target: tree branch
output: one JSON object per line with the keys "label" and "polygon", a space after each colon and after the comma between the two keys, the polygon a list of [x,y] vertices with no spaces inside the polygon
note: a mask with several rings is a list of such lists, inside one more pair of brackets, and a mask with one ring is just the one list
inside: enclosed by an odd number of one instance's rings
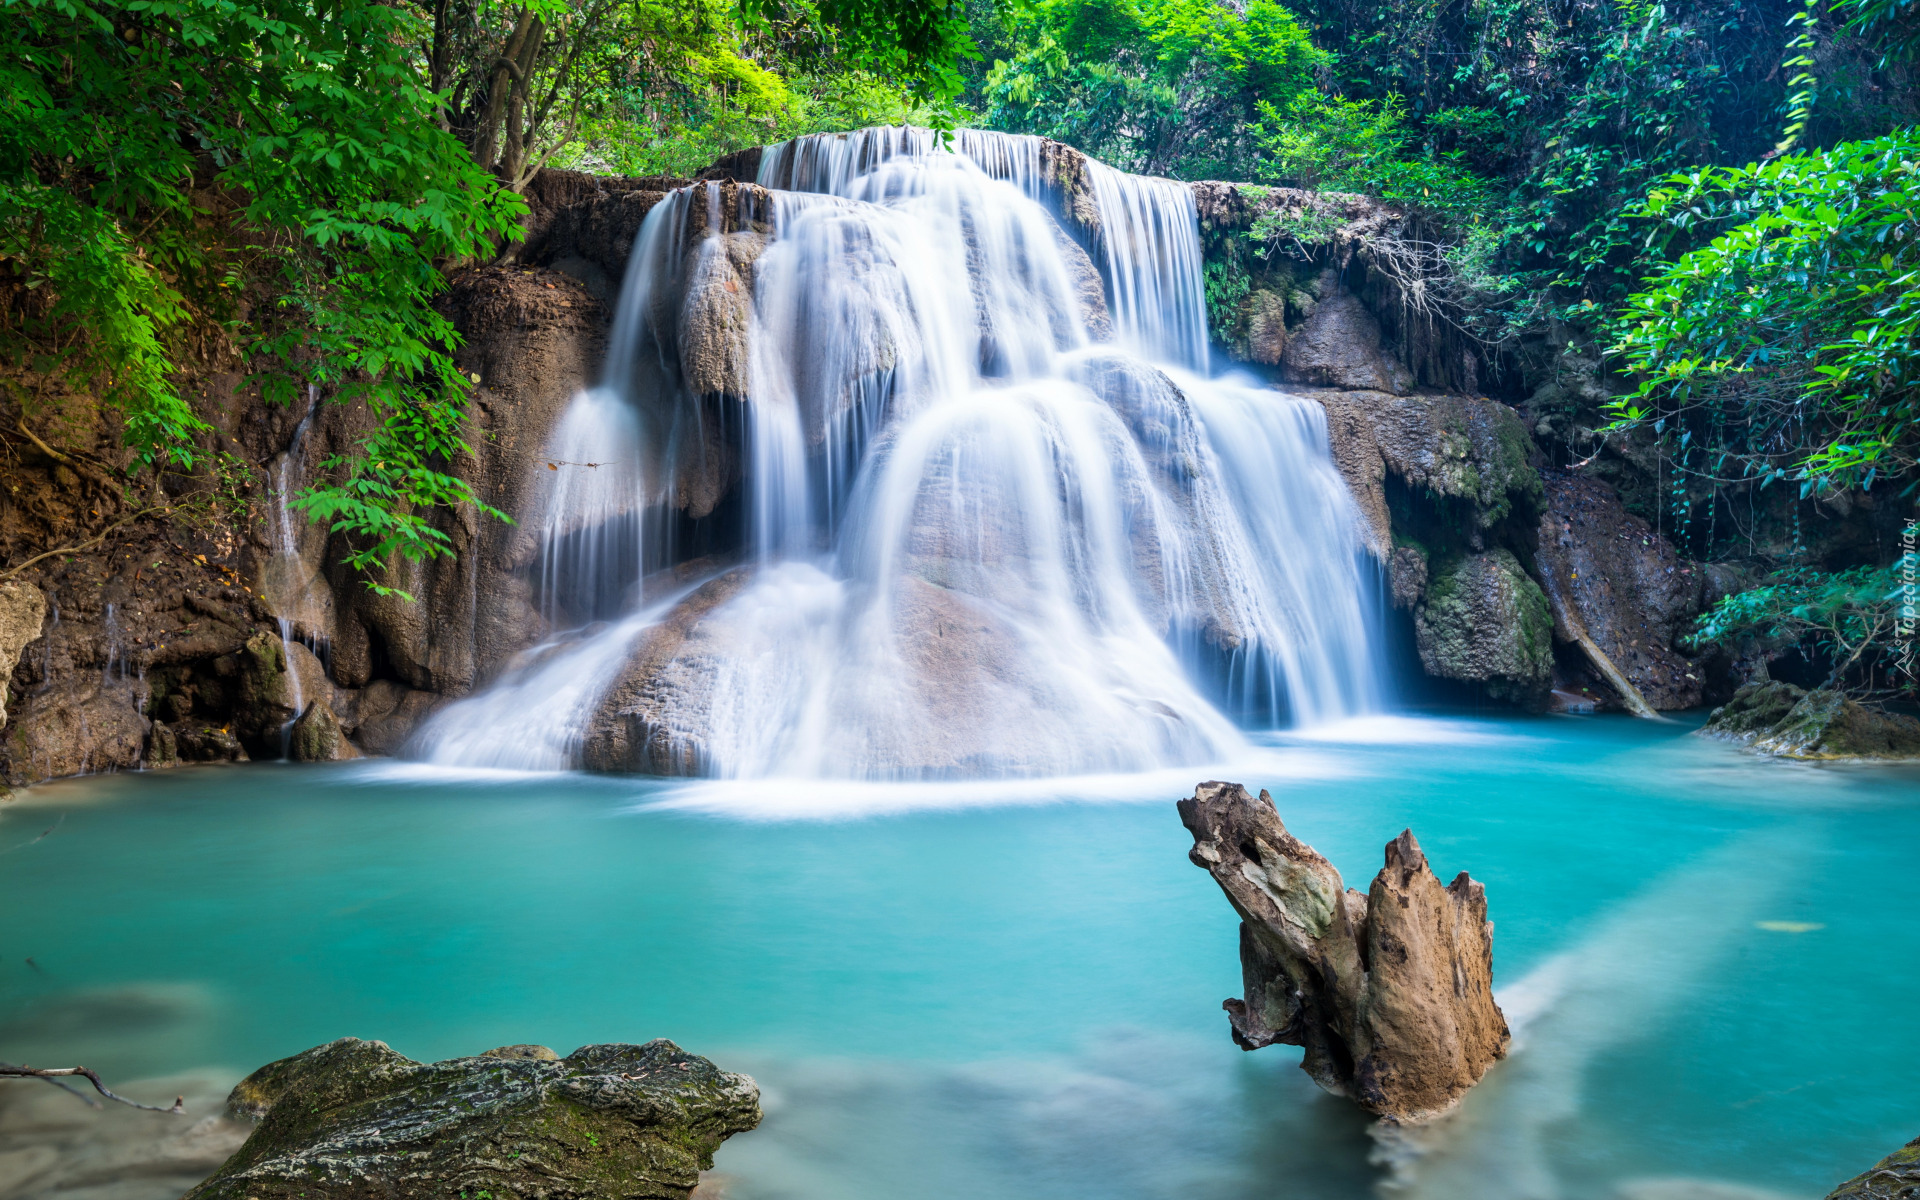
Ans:
{"label": "tree branch", "polygon": [[[184,1113],[184,1096],[177,1097],[173,1105],[165,1108],[143,1104],[118,1095],[106,1088],[96,1073],[88,1068],[37,1069],[21,1065],[0,1063],[0,1077],[13,1077],[34,1078],[49,1081],[70,1091],[75,1090],[57,1082],[59,1077],[81,1076],[89,1080],[100,1095],[117,1102],[138,1109],[179,1115]],[[97,1102],[75,1091],[95,1107],[100,1107]]]}

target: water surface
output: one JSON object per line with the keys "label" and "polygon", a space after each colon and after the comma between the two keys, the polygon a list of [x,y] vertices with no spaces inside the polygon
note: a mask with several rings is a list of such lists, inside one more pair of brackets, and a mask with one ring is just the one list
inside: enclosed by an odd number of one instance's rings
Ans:
{"label": "water surface", "polygon": [[[1920,893],[1920,776],[1910,769],[1813,767],[1762,761],[1686,735],[1685,725],[1565,718],[1373,722],[1317,739],[1272,739],[1259,760],[1186,775],[1014,785],[691,784],[564,775],[444,774],[401,764],[196,769],[61,782],[0,810],[0,1058],[84,1062],[119,1080],[219,1067],[235,1073],[344,1034],[380,1039],[421,1060],[531,1040],[557,1047],[665,1036],[762,1082],[768,1120],[720,1152],[728,1200],[1155,1200],[1257,1197],[1816,1197],[1919,1131]],[[1220,1000],[1239,991],[1234,918],[1211,880],[1190,864],[1173,804],[1204,773],[1271,788],[1287,825],[1364,888],[1389,837],[1412,826],[1444,879],[1464,868],[1486,883],[1496,929],[1496,981],[1520,1042],[1454,1119],[1415,1138],[1382,1143],[1351,1107],[1316,1091],[1285,1046],[1246,1055],[1231,1046]]]}

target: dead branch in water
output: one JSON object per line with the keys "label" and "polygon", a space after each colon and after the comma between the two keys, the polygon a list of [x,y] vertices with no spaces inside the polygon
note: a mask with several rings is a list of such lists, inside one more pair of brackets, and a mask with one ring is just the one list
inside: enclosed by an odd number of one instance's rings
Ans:
{"label": "dead branch in water", "polygon": [[94,1107],[100,1107],[99,1103],[59,1081],[61,1077],[79,1076],[88,1079],[98,1093],[106,1098],[137,1109],[174,1114],[184,1114],[184,1096],[178,1097],[171,1107],[165,1108],[143,1104],[118,1095],[105,1087],[96,1072],[86,1067],[51,1069],[40,1069],[0,1062],[0,1077],[16,1077],[42,1079],[73,1093]]}

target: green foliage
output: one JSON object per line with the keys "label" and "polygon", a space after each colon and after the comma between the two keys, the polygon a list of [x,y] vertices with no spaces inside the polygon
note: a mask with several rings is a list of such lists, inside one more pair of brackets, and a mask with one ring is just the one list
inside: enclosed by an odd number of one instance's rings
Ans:
{"label": "green foliage", "polygon": [[842,57],[849,66],[871,73],[911,81],[915,96],[925,100],[948,100],[960,94],[963,84],[956,60],[977,55],[964,5],[953,0],[815,0],[819,22],[837,33]]}
{"label": "green foliage", "polygon": [[1873,668],[1878,657],[1898,653],[1893,640],[1899,627],[1906,579],[1917,569],[1911,552],[1887,567],[1863,567],[1832,573],[1797,567],[1780,573],[1766,585],[1724,597],[1696,621],[1689,640],[1696,651],[1717,645],[1736,650],[1757,639],[1777,645],[1799,645],[1829,657],[1833,667],[1828,686],[1841,682],[1857,667]]}
{"label": "green foliage", "polygon": [[[271,397],[313,388],[371,407],[379,423],[339,484],[317,484],[297,501],[347,533],[371,539],[353,561],[372,568],[396,552],[416,559],[446,552],[446,538],[427,521],[433,506],[479,501],[450,468],[465,448],[457,429],[466,383],[452,367],[453,329],[429,304],[444,283],[439,260],[488,252],[523,212],[430,117],[438,103],[419,78],[408,49],[426,30],[412,11],[361,0],[316,8],[277,0],[244,5],[226,0],[11,0],[2,59],[9,118],[0,134],[0,183],[9,267],[27,287],[41,281],[55,297],[22,342],[60,347],[88,374],[118,381],[102,397],[123,409],[127,436],[141,462],[192,463],[191,433],[204,427],[173,387],[178,335],[189,321],[215,325],[234,337]],[[271,300],[243,319],[235,292],[262,290]],[[370,493],[382,497],[377,515],[349,502]]]}
{"label": "green foliage", "polygon": [[[162,462],[190,470],[197,461],[190,434],[206,428],[170,383],[172,360],[163,342],[188,316],[188,305],[161,269],[138,251],[114,217],[62,190],[17,177],[0,181],[0,257],[30,301],[19,306],[13,350],[28,354],[33,370],[97,392],[124,414],[127,439],[144,465]],[[17,129],[26,96],[14,91],[5,100],[4,124]]]}
{"label": "green foliage", "polygon": [[1798,475],[1805,491],[1817,485],[1872,484],[1876,475],[1901,472],[1915,465],[1917,389],[1920,385],[1920,180],[1920,132],[1909,129],[1888,137],[1736,167],[1711,168],[1675,177],[1651,194],[1643,211],[1681,234],[1724,229],[1708,245],[1688,252],[1655,276],[1627,302],[1617,348],[1643,380],[1636,391],[1613,406],[1622,423],[1671,422],[1716,443],[1711,472],[1722,476],[1735,463],[1742,477]]}
{"label": "green foliage", "polygon": [[693,91],[667,117],[648,119],[643,105],[586,123],[580,137],[554,157],[553,165],[573,169],[630,175],[692,176],[729,153],[810,133],[842,131],[880,124],[952,125],[959,111],[938,103],[917,102],[893,82],[861,71],[826,75],[803,75],[781,79],[779,92]]}
{"label": "green foliage", "polygon": [[1250,0],[1242,11],[1206,0],[1009,0],[1001,14],[1015,53],[995,63],[982,89],[989,126],[1058,138],[1124,168],[1186,178],[1250,176],[1250,126],[1260,102],[1284,106],[1313,85],[1313,73],[1328,62],[1290,11],[1272,0]]}
{"label": "green foliage", "polygon": [[1420,143],[1407,118],[1404,98],[1394,95],[1378,101],[1354,101],[1308,92],[1297,97],[1284,111],[1265,101],[1258,103],[1262,121],[1254,126],[1255,141],[1265,153],[1259,168],[1266,181],[1300,188],[1363,193],[1389,202],[1424,208],[1464,226],[1481,221],[1498,209],[1496,189],[1464,167],[1465,150],[1437,152]]}

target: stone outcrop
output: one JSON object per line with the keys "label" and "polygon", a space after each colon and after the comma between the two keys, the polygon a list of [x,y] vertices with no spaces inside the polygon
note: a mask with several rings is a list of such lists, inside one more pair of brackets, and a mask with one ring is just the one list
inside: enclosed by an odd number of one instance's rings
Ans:
{"label": "stone outcrop", "polygon": [[[1451,393],[1478,393],[1487,374],[1488,348],[1439,313],[1425,285],[1409,286],[1434,272],[1436,235],[1420,213],[1360,195],[1211,181],[1191,184],[1210,272],[1209,322],[1230,353],[1248,363],[1285,363],[1274,351],[1297,357],[1281,373],[1295,382],[1407,392],[1414,388]],[[1354,358],[1293,344],[1317,324],[1309,340],[1321,347],[1343,346]],[[1275,335],[1273,319],[1285,311],[1285,346]],[[1331,301],[1335,310],[1321,317],[1318,307]]]}
{"label": "stone outcrop", "polygon": [[1245,996],[1225,1001],[1235,1042],[1249,1050],[1280,1042],[1304,1047],[1302,1068],[1322,1087],[1390,1120],[1418,1120],[1447,1110],[1508,1050],[1510,1033],[1491,991],[1491,938],[1484,889],[1463,873],[1443,888],[1409,830],[1386,845],[1385,864],[1366,894],[1347,888],[1331,863],[1287,831],[1265,790],[1257,800],[1238,784],[1208,782],[1178,804],[1181,819],[1196,841],[1189,858],[1212,875],[1242,920],[1240,940]]}
{"label": "stone outcrop", "polygon": [[[1369,543],[1378,557],[1386,558],[1397,526],[1390,511],[1393,492],[1418,492],[1425,500],[1435,522],[1481,537],[1508,519],[1529,524],[1539,509],[1544,489],[1532,462],[1533,446],[1525,425],[1510,407],[1483,398],[1455,395],[1398,396],[1379,391],[1320,391],[1309,393],[1327,410],[1329,440],[1333,458],[1368,521]],[[1404,532],[1418,539],[1425,531],[1418,520],[1403,520]]]}
{"label": "stone outcrop", "polygon": [[[10,678],[26,646],[41,636],[47,613],[46,599],[38,587],[28,583],[10,580],[0,585],[0,681]],[[4,725],[7,716],[5,687],[0,684],[0,725]]]}
{"label": "stone outcrop", "polygon": [[1743,685],[1725,705],[1713,711],[1699,733],[1744,745],[1758,752],[1783,757],[1808,760],[1920,758],[1920,719],[1868,707],[1835,690],[1821,689],[1807,691],[1785,682],[1770,680]]}
{"label": "stone outcrop", "polygon": [[[1415,384],[1411,371],[1383,349],[1380,323],[1358,298],[1338,286],[1331,271],[1323,273],[1319,299],[1303,322],[1286,335],[1280,361],[1288,381],[1310,385],[1376,391],[1405,395]],[[1271,350],[1271,312],[1266,312],[1259,336],[1266,340],[1263,349]]]}
{"label": "stone outcrop", "polygon": [[1920,1195],[1920,1138],[1916,1138],[1866,1171],[1842,1184],[1829,1194],[1824,1200],[1913,1200]]}
{"label": "stone outcrop", "polygon": [[1675,647],[1677,638],[1688,630],[1702,606],[1706,574],[1694,564],[1681,558],[1663,536],[1626,510],[1615,491],[1602,481],[1553,475],[1545,480],[1546,511],[1539,528],[1535,561],[1553,607],[1555,636],[1564,643],[1580,644],[1582,632],[1653,710],[1697,708],[1702,702],[1705,670]]}
{"label": "stone outcrop", "polygon": [[664,620],[643,632],[628,657],[626,666],[603,697],[588,726],[581,749],[583,765],[589,770],[682,775],[701,774],[707,761],[705,718],[710,717],[717,639],[725,637],[704,620],[739,593],[752,576],[748,568],[734,568],[706,582],[682,600]]}
{"label": "stone outcrop", "polygon": [[1434,566],[1422,600],[1414,610],[1416,643],[1422,666],[1433,677],[1481,685],[1493,698],[1524,704],[1536,703],[1548,688],[1553,672],[1552,635],[1553,623],[1546,597],[1509,550],[1499,548],[1459,558]]}
{"label": "stone outcrop", "polygon": [[685,1200],[725,1137],[754,1128],[761,1118],[757,1089],[751,1078],[723,1071],[667,1041],[585,1046],[568,1056],[501,1053],[422,1064],[398,1054],[382,1043],[345,1038],[264,1067],[235,1087],[228,1104],[233,1116],[260,1122],[243,1146],[211,1177],[187,1194],[189,1200],[355,1200],[418,1195],[570,1198],[576,1200]]}
{"label": "stone outcrop", "polygon": [[597,300],[611,307],[623,279],[634,240],[647,213],[674,190],[692,181],[671,177],[618,177],[550,169],[537,172],[523,194],[530,207],[525,241],[508,247],[501,264],[546,267],[575,279]]}

